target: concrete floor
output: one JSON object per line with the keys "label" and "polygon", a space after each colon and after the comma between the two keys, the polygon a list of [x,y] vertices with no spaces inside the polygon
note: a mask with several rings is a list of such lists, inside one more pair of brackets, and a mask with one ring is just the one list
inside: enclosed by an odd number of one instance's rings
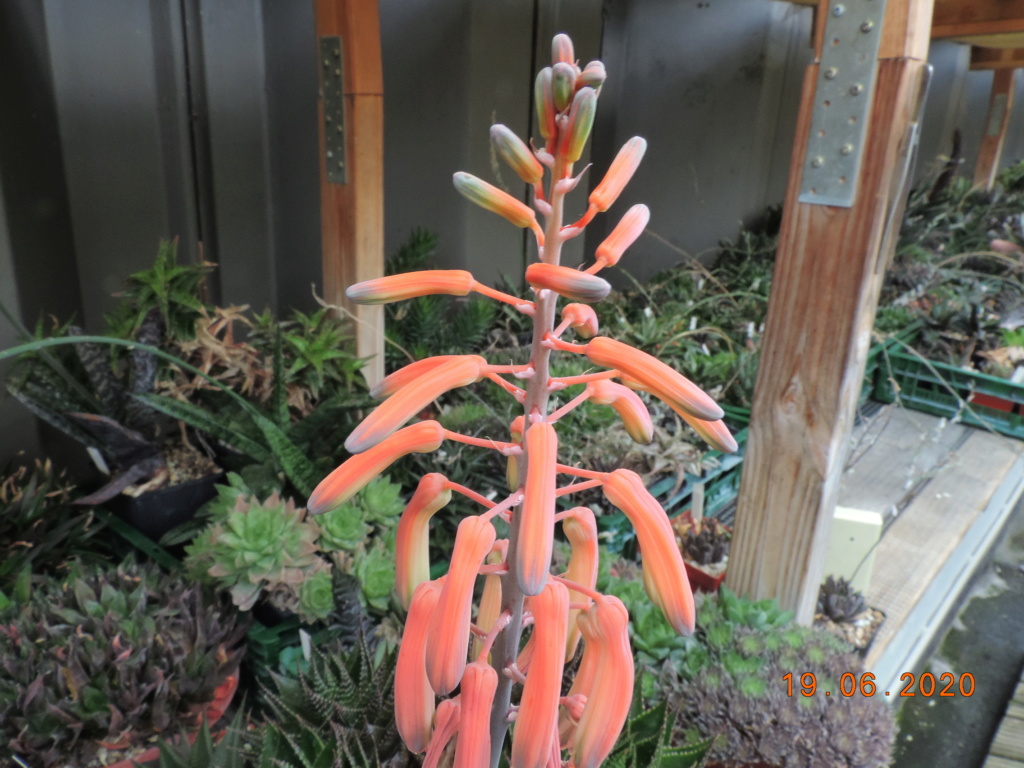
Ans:
{"label": "concrete floor", "polygon": [[1024,667],[1024,502],[1023,498],[1012,514],[988,561],[980,566],[962,602],[958,615],[935,649],[920,669],[912,670],[919,679],[921,672],[930,671],[938,678],[942,672],[960,675],[969,671],[975,677],[976,691],[972,696],[904,698],[898,717],[900,726],[893,765],[897,768],[981,768],[987,756],[990,744]]}

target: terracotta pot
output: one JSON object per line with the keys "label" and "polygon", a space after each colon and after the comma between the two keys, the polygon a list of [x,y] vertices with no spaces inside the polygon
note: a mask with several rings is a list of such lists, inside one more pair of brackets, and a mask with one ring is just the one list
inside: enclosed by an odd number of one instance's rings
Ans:
{"label": "terracotta pot", "polygon": [[698,591],[712,593],[717,592],[719,587],[724,580],[726,573],[724,569],[719,575],[713,575],[702,569],[700,565],[694,564],[684,559],[684,563],[691,587],[694,591]]}

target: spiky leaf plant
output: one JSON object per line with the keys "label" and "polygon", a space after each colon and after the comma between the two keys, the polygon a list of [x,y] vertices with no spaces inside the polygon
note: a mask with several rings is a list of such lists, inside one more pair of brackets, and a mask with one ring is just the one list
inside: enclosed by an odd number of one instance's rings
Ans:
{"label": "spiky leaf plant", "polygon": [[376,665],[366,642],[360,642],[347,653],[337,646],[324,652],[312,649],[306,669],[294,676],[274,675],[274,690],[264,691],[268,714],[266,722],[259,732],[257,764],[262,768],[277,768],[281,766],[315,766],[322,768],[395,768],[414,764],[401,742],[394,719],[394,681],[396,653],[390,652]]}
{"label": "spiky leaf plant", "polygon": [[159,746],[159,768],[246,768],[250,763],[250,756],[246,749],[242,728],[242,714],[240,710],[227,729],[216,739],[210,732],[209,724],[204,720],[200,729],[194,740],[180,739],[173,743],[161,742]]}
{"label": "spiky leaf plant", "polygon": [[101,745],[113,748],[137,746],[155,735],[198,723],[216,688],[238,669],[246,627],[231,605],[177,574],[164,574],[153,564],[136,564],[130,559],[117,566],[102,567],[76,562],[65,579],[51,578],[36,585],[28,601],[10,606],[0,614],[0,729],[6,747],[33,766],[86,765]]}

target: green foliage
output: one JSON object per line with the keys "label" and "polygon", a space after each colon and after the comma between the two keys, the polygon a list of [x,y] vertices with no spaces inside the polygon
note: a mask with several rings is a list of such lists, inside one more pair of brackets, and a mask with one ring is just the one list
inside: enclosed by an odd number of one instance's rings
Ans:
{"label": "green foliage", "polygon": [[396,768],[414,764],[401,743],[394,720],[394,677],[397,654],[391,651],[376,665],[366,643],[360,643],[348,652],[337,646],[325,652],[313,649],[303,670],[293,675],[274,675],[274,690],[263,691],[269,713],[257,739],[257,765],[261,768],[276,768],[280,766],[316,766],[324,768],[379,768],[385,765]]}
{"label": "green foliage", "polygon": [[[605,768],[687,768],[700,765],[714,742],[714,737],[672,747],[673,725],[675,717],[664,702],[644,711],[640,696],[635,696],[629,718],[615,746],[604,764]],[[642,679],[638,690],[644,687]]]}
{"label": "green foliage", "polygon": [[97,749],[97,741],[141,745],[154,733],[166,732],[196,721],[214,695],[215,688],[237,670],[245,628],[232,607],[176,574],[164,574],[154,565],[138,565],[129,560],[114,568],[74,562],[66,578],[40,579],[28,599],[7,607],[0,617],[0,731],[11,750],[40,766],[87,764]]}
{"label": "green foliage", "polygon": [[102,538],[96,536],[104,527],[89,509],[74,505],[75,489],[63,472],[57,472],[48,461],[44,463],[37,462],[33,468],[24,466],[13,469],[5,476],[0,476],[0,592],[25,595],[31,574],[44,575],[58,573],[72,557],[92,562],[105,559]]}
{"label": "green foliage", "polygon": [[248,764],[242,729],[242,714],[240,710],[227,729],[216,742],[211,734],[208,723],[204,720],[194,741],[190,743],[187,738],[180,739],[173,743],[163,742],[159,743],[159,768],[245,768]]}
{"label": "green foliage", "polygon": [[118,295],[121,300],[115,309],[106,319],[112,335],[125,339],[134,337],[146,317],[153,308],[158,309],[164,330],[173,338],[188,339],[194,337],[195,323],[204,308],[201,293],[206,276],[214,267],[212,263],[178,264],[177,240],[161,242],[153,267],[133,274],[126,279],[126,289]]}

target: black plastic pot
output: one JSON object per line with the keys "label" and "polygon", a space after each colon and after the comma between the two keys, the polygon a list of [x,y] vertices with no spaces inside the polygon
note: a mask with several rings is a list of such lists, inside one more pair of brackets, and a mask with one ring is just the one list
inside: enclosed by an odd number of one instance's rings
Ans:
{"label": "black plastic pot", "polygon": [[136,497],[120,494],[105,505],[115,514],[154,541],[158,541],[167,532],[192,519],[200,507],[216,495],[215,486],[224,476],[223,472],[173,486],[150,491]]}

